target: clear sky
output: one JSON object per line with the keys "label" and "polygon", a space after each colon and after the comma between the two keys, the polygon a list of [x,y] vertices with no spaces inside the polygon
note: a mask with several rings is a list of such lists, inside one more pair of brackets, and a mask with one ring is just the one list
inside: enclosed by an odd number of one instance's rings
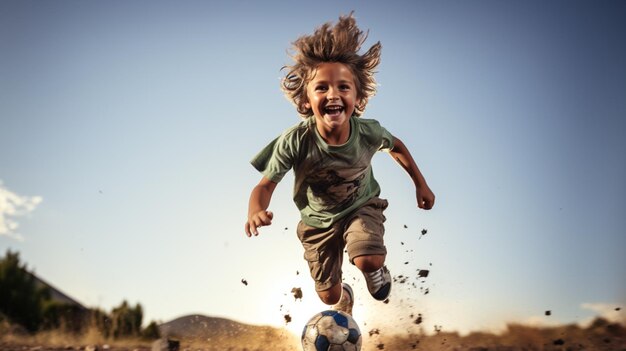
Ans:
{"label": "clear sky", "polygon": [[[623,319],[626,298],[626,3],[621,1],[319,1],[315,2],[223,1],[2,1],[0,12],[0,251],[13,250],[41,277],[84,304],[109,310],[124,300],[144,306],[146,320],[166,321],[185,314],[198,313],[257,324],[284,325],[284,313],[295,318],[289,327],[298,331],[309,316],[325,307],[315,295],[295,232],[299,214],[291,200],[293,177],[287,177],[278,187],[270,207],[275,213],[274,223],[255,238],[246,238],[243,229],[249,192],[261,177],[248,163],[255,153],[300,117],[279,90],[282,66],[290,62],[286,51],[295,38],[354,9],[359,27],[370,32],[365,48],[380,40],[383,46],[378,95],[371,99],[364,117],[376,119],[408,146],[437,197],[436,208],[427,213],[416,208],[412,184],[404,171],[383,153],[374,157],[374,172],[390,205],[386,213],[388,265],[393,274],[409,276],[417,287],[396,283],[390,304],[379,304],[367,295],[361,275],[352,267],[344,267],[357,295],[356,320],[366,326],[400,326],[421,312],[427,331],[440,324],[447,331],[502,327],[505,322],[559,323],[580,322],[602,312]],[[303,288],[303,301],[293,301],[291,287]],[[430,269],[429,277],[416,282],[417,269]]]}

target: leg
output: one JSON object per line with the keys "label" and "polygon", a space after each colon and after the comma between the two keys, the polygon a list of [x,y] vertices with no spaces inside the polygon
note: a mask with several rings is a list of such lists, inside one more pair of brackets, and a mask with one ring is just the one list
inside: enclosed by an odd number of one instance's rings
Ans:
{"label": "leg", "polygon": [[333,285],[329,290],[317,291],[318,295],[323,302],[328,305],[332,305],[331,309],[340,311],[352,316],[352,310],[354,303],[354,294],[352,288],[346,283],[340,283]]}
{"label": "leg", "polygon": [[324,229],[311,227],[305,224],[301,221],[298,225],[297,233],[305,251],[304,257],[308,264],[311,276],[315,282],[315,288],[321,301],[328,305],[334,305],[340,301],[342,294],[342,285],[341,281],[342,273],[341,266],[343,259],[343,243],[341,233],[337,233],[337,229],[334,227]]}
{"label": "leg", "polygon": [[384,265],[385,259],[385,255],[364,255],[362,256],[354,257],[353,261],[356,267],[360,270],[365,273],[370,273],[380,269]]}
{"label": "leg", "polygon": [[354,213],[352,218],[344,235],[346,243],[346,247],[351,261],[357,268],[363,272],[369,292],[375,299],[383,301],[389,296],[392,281],[390,273],[384,264],[387,251],[384,245],[384,225],[385,219],[383,212],[387,206],[387,201],[377,198],[373,198]]}

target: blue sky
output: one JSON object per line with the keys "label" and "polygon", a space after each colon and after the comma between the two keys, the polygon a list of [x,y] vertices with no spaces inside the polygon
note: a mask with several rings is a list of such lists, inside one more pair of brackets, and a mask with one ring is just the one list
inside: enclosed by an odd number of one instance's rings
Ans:
{"label": "blue sky", "polygon": [[[378,74],[379,92],[370,102],[364,117],[376,119],[408,146],[437,196],[436,208],[429,212],[417,211],[411,181],[389,157],[381,153],[374,158],[374,172],[390,205],[387,214],[388,265],[394,275],[415,276],[416,269],[429,267],[430,273],[417,290],[398,284],[389,305],[378,304],[368,296],[358,272],[346,265],[346,277],[355,280],[355,319],[368,325],[398,326],[407,321],[407,311],[423,314],[426,328],[436,325],[463,331],[501,327],[507,321],[550,324],[580,322],[598,314],[623,319],[626,300],[626,56],[626,4],[618,1],[494,1],[294,2],[113,1],[1,1],[0,12],[0,251],[18,250],[23,260],[46,280],[87,305],[109,309],[125,299],[143,304],[147,319],[166,321],[190,312],[221,316],[248,323],[282,325],[285,312],[295,319],[288,327],[298,330],[307,318],[324,307],[315,295],[294,229],[299,216],[291,200],[292,177],[279,184],[271,205],[276,220],[256,238],[246,238],[243,229],[249,193],[261,176],[247,163],[265,144],[300,119],[279,88],[282,66],[289,63],[289,43],[323,23],[354,10],[360,28],[370,31],[366,48],[380,40],[384,48]],[[304,301],[293,301],[291,287],[303,287]]]}

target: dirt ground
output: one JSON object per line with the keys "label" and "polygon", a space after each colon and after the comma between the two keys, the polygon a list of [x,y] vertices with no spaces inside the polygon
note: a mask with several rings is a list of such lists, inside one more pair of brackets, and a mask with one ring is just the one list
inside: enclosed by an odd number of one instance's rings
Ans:
{"label": "dirt ground", "polygon": [[15,343],[0,342],[0,350],[5,351],[151,351],[151,346],[138,346],[134,347],[120,346],[94,345],[72,346],[74,345],[62,346],[54,346],[54,347],[38,345]]}
{"label": "dirt ground", "polygon": [[[599,318],[586,328],[573,325],[548,328],[537,328],[519,325],[509,325],[507,331],[499,334],[483,333],[478,332],[463,336],[453,332],[440,332],[434,335],[389,335],[383,331],[370,331],[364,340],[362,351],[377,351],[381,350],[402,351],[420,350],[427,351],[626,351],[626,328],[622,325]],[[13,336],[0,334],[0,351],[168,351],[165,345],[148,341],[129,340],[112,342],[108,344],[94,339],[70,339],[57,336],[53,337],[29,336]],[[256,339],[249,342],[239,339],[223,341],[215,341],[211,344],[191,344],[181,341],[179,351],[300,351],[299,345],[262,342]]]}

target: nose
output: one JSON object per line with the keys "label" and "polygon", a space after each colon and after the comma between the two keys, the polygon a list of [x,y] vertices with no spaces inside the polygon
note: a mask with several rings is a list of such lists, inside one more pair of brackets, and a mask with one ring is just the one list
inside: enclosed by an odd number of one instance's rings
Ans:
{"label": "nose", "polygon": [[339,98],[339,95],[336,89],[332,88],[329,88],[327,95],[327,99],[331,101],[340,99]]}

